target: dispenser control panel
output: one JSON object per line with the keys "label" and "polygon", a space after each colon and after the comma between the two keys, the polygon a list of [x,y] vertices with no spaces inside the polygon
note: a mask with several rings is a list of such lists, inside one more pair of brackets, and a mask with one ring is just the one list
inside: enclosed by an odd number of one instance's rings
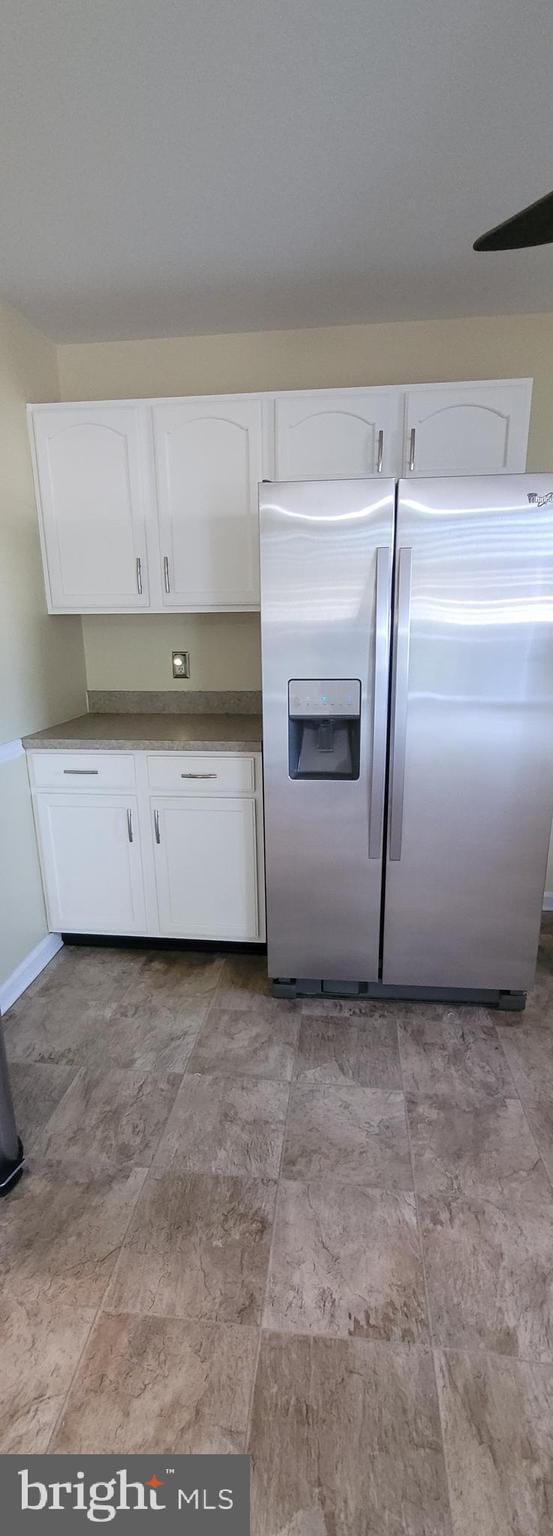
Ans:
{"label": "dispenser control panel", "polygon": [[361,703],[361,682],[357,679],[291,679],[288,686],[289,718],[294,719],[321,718],[359,718]]}

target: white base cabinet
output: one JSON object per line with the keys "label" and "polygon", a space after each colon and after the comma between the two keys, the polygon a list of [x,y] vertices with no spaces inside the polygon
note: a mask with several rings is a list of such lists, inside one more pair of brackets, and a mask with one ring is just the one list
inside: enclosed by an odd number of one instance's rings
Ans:
{"label": "white base cabinet", "polygon": [[42,861],[49,926],[53,931],[77,931],[122,934],[143,933],[146,919],[141,851],[138,836],[138,805],[133,796],[43,791],[35,795],[35,814]]}
{"label": "white base cabinet", "polygon": [[258,907],[255,802],[250,799],[186,797],[151,801],[155,833],[155,874],[160,931],[169,935],[186,933],[189,937],[246,940],[258,935]]}
{"label": "white base cabinet", "polygon": [[[236,941],[263,941],[265,934],[261,758],[259,754],[101,753],[31,752],[27,754],[49,927],[52,931]],[[109,784],[127,778],[129,792],[111,793]]]}

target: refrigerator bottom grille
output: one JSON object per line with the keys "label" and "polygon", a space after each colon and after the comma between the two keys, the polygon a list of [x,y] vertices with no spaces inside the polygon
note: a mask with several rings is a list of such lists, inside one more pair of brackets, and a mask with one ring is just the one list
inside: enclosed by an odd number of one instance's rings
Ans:
{"label": "refrigerator bottom grille", "polygon": [[287,998],[356,998],[360,1000],[402,1000],[480,1004],[505,1011],[523,1011],[526,1003],[526,992],[477,989],[394,986],[378,983],[328,981],[309,978],[289,978],[277,977],[270,980],[272,994],[276,997]]}

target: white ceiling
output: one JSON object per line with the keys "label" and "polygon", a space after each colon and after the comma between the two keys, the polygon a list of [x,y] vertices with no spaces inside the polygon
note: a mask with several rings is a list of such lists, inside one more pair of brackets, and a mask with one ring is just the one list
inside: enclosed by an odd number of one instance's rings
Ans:
{"label": "white ceiling", "polygon": [[0,290],[38,326],[57,340],[88,340],[319,325],[370,320],[553,309],[553,245],[528,252],[480,255],[471,252],[474,237],[553,187],[553,6],[546,0],[176,0],[2,0],[0,19]]}

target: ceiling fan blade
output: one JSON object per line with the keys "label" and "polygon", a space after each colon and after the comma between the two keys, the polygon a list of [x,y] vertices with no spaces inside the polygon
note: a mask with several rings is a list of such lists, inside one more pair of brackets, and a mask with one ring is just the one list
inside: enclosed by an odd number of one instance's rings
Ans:
{"label": "ceiling fan blade", "polygon": [[475,241],[473,247],[474,251],[492,251],[524,248],[553,242],[553,192],[550,192],[509,219],[484,234]]}

